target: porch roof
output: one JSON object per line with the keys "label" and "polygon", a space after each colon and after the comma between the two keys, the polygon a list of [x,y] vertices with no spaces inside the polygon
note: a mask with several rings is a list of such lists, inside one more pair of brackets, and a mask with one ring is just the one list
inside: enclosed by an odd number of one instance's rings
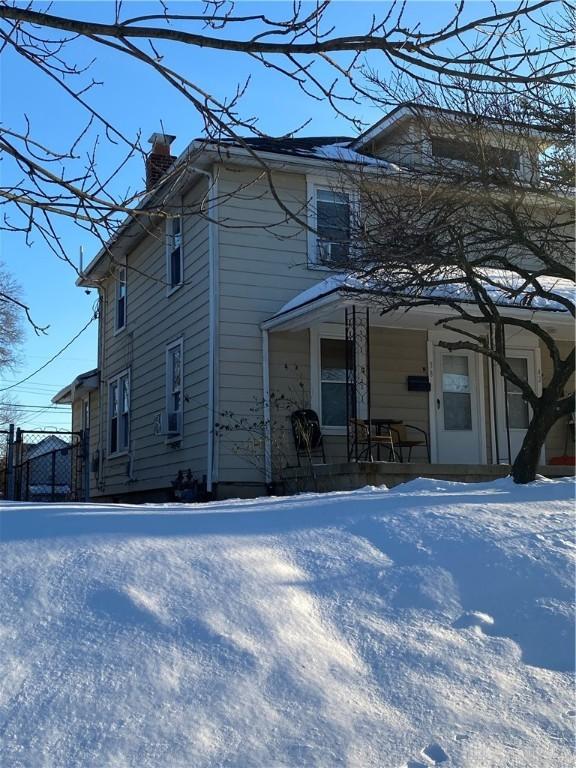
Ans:
{"label": "porch roof", "polygon": [[68,404],[72,403],[76,396],[85,394],[87,392],[96,390],[98,388],[99,374],[99,369],[97,368],[78,375],[73,382],[60,390],[52,399],[52,403],[59,404]]}
{"label": "porch roof", "polygon": [[[274,315],[262,324],[264,330],[288,328],[305,321],[310,322],[320,320],[338,308],[357,303],[374,303],[384,295],[394,295],[393,285],[386,289],[378,281],[348,273],[332,275],[300,293],[288,302]],[[571,315],[561,303],[536,294],[531,288],[521,290],[521,278],[515,273],[502,270],[486,271],[486,288],[496,304],[504,309],[506,314],[523,316],[528,312],[545,323],[554,322],[573,322]],[[436,285],[414,293],[414,299],[426,300],[443,299],[475,305],[471,291],[463,281]],[[542,288],[570,301],[576,302],[575,284],[568,280],[539,276],[538,281]],[[450,309],[446,306],[436,306],[432,304],[416,308],[410,312],[429,315],[446,314]],[[411,293],[404,291],[404,295],[409,298]]]}

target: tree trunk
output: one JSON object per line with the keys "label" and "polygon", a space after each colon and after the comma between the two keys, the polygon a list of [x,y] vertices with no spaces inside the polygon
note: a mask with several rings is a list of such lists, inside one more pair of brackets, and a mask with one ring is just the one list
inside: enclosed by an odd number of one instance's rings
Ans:
{"label": "tree trunk", "polygon": [[535,409],[520,450],[512,466],[512,476],[515,483],[524,484],[535,480],[541,453],[548,433],[557,420],[565,415],[565,409],[560,408],[557,399],[543,396],[539,402],[539,406]]}

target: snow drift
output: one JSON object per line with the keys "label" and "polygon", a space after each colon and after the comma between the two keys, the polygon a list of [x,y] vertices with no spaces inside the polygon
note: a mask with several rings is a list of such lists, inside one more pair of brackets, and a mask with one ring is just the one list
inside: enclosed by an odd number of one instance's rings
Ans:
{"label": "snow drift", "polygon": [[355,766],[389,768],[441,765],[475,768],[553,767],[571,765],[574,716],[571,673],[574,664],[572,481],[541,481],[519,488],[507,480],[475,485],[420,479],[399,488],[197,505],[99,505],[1,504],[2,569],[0,628],[3,677],[0,694],[0,764],[14,768],[103,768],[108,766],[150,768]]}

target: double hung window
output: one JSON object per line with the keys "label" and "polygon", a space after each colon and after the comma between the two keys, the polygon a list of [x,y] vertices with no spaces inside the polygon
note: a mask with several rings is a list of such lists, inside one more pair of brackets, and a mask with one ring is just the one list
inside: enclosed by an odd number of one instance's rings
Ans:
{"label": "double hung window", "polygon": [[126,327],[127,293],[127,271],[125,267],[121,267],[118,271],[116,286],[115,313],[115,330],[119,331]]}
{"label": "double hung window", "polygon": [[182,339],[166,347],[166,407],[167,421],[166,430],[169,435],[179,435],[182,431],[182,403],[183,381],[183,346]]}
{"label": "double hung window", "polygon": [[129,441],[130,386],[129,372],[124,372],[110,381],[109,386],[109,447],[110,455],[122,453],[128,451]]}
{"label": "double hung window", "polygon": [[167,287],[169,293],[182,284],[183,280],[182,226],[182,217],[178,216],[167,220],[166,247],[166,257]]}
{"label": "double hung window", "polygon": [[331,188],[327,182],[308,177],[307,182],[307,196],[309,204],[308,215],[308,222],[310,227],[308,237],[308,264],[334,268],[345,266],[351,251],[351,225],[352,213],[356,209],[357,204],[351,193],[345,190]]}
{"label": "double hung window", "polygon": [[316,188],[316,197],[317,262],[328,266],[337,265],[348,258],[350,247],[350,198],[348,193],[340,191],[335,191],[328,189]]}

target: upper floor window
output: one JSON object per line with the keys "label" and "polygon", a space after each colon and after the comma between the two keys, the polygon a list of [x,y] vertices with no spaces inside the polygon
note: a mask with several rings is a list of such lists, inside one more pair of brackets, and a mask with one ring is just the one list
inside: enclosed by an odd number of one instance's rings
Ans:
{"label": "upper floor window", "polygon": [[520,155],[518,151],[507,148],[488,145],[477,145],[465,141],[444,137],[432,137],[432,153],[435,157],[472,163],[478,166],[486,166],[501,169],[518,170],[520,166]]}
{"label": "upper floor window", "polygon": [[169,435],[180,435],[182,431],[182,422],[183,398],[182,394],[183,388],[183,342],[180,340],[168,346],[166,350],[166,409],[167,421],[166,430]]}
{"label": "upper floor window", "polygon": [[116,286],[115,313],[115,330],[118,331],[123,329],[126,325],[126,318],[127,282],[127,272],[125,267],[121,267],[118,271]]}
{"label": "upper floor window", "polygon": [[126,371],[112,379],[109,383],[109,446],[110,456],[128,451],[129,441],[130,386],[129,372]]}
{"label": "upper floor window", "polygon": [[167,284],[168,293],[182,284],[183,278],[182,227],[182,217],[178,216],[173,218],[168,219],[166,223],[166,262]]}
{"label": "upper floor window", "polygon": [[327,187],[315,185],[311,187],[309,197],[311,208],[309,219],[311,230],[309,234],[309,261],[314,264],[332,267],[344,266],[350,252],[351,222],[351,213],[352,207],[350,194],[344,190],[334,190]]}

